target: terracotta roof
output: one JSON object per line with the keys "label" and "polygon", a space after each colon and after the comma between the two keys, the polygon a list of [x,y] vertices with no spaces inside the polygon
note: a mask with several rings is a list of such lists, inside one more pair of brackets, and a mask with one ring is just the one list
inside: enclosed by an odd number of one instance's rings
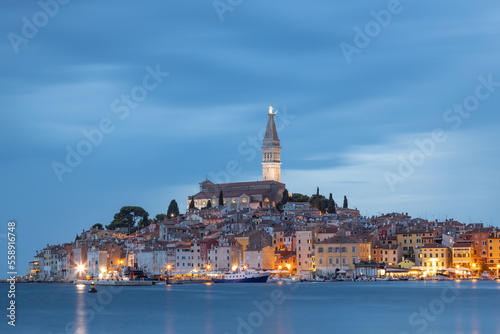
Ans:
{"label": "terracotta roof", "polygon": [[329,238],[317,243],[316,244],[341,244],[359,243],[358,241],[350,237],[342,236],[337,236]]}

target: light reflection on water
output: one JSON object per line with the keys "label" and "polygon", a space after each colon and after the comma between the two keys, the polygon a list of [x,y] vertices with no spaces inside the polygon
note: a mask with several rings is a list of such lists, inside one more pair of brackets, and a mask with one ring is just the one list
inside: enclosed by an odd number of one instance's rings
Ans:
{"label": "light reflection on water", "polygon": [[[462,282],[359,282],[272,284],[196,284],[144,287],[127,287],[116,293],[107,291],[108,287],[99,287],[97,294],[88,294],[88,286],[75,286],[67,284],[29,284],[19,285],[19,315],[16,333],[72,333],[71,324],[77,334],[86,334],[118,332],[128,334],[157,332],[170,334],[189,333],[227,334],[249,332],[262,334],[319,333],[356,333],[360,332],[417,333],[420,328],[411,324],[408,318],[422,308],[432,307],[445,289],[456,289],[460,292],[453,302],[446,303],[442,311],[427,323],[426,333],[500,334],[500,323],[497,319],[500,284],[495,281]],[[284,303],[274,303],[270,310],[273,293],[281,293],[284,297]],[[105,295],[111,295],[112,299],[105,299]],[[450,292],[446,294],[447,298],[454,295]]]}
{"label": "light reflection on water", "polygon": [[85,297],[86,297],[87,290],[85,285],[76,285],[77,294],[76,298],[77,300],[76,317],[75,326],[76,324],[75,332],[78,334],[87,334],[87,324],[86,317],[87,317]]}

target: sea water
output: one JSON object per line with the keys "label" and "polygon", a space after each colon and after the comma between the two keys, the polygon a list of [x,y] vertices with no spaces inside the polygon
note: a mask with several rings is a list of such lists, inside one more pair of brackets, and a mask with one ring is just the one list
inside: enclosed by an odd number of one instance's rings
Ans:
{"label": "sea water", "polygon": [[[16,327],[7,325],[7,302],[4,303],[0,333],[77,333],[81,334],[106,333],[246,333],[275,333],[279,334],[300,333],[420,333],[500,334],[500,284],[496,281],[461,282],[409,281],[405,282],[358,282],[254,284],[210,284],[158,285],[147,287],[111,287],[97,286],[98,294],[88,293],[88,286],[77,286],[70,284],[18,284],[16,291]],[[0,284],[0,293],[6,297],[8,288],[7,284]]]}

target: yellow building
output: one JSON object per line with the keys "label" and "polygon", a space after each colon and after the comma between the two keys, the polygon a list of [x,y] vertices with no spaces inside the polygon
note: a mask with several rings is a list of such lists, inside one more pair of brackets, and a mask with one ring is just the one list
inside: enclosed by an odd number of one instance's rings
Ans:
{"label": "yellow building", "polygon": [[449,268],[451,264],[451,250],[447,247],[440,244],[433,243],[429,244],[425,244],[419,249],[418,254],[416,261],[418,265],[421,265],[422,269],[433,275],[439,270],[443,270]]}
{"label": "yellow building", "polygon": [[370,257],[370,247],[369,243],[362,243],[350,237],[340,236],[336,236],[319,242],[314,245],[314,268],[319,272],[332,274],[341,271],[351,271],[354,273],[356,263],[363,261],[367,261]]}
{"label": "yellow building", "polygon": [[472,241],[468,240],[459,240],[453,244],[452,249],[452,268],[465,268],[469,269],[472,267],[473,259],[473,250]]}
{"label": "yellow building", "polygon": [[424,229],[404,229],[397,232],[397,243],[401,245],[403,254],[403,256],[408,257],[413,257],[415,253],[415,249],[422,246],[424,243],[423,238],[431,236],[432,232],[427,231]]}
{"label": "yellow building", "polygon": [[249,237],[247,236],[243,236],[239,235],[241,236],[237,236],[234,238],[236,242],[240,244],[242,247],[242,259],[244,262],[245,258],[245,250],[246,250],[249,243]]}
{"label": "yellow building", "polygon": [[492,233],[489,238],[488,241],[488,266],[490,270],[495,270],[495,271],[499,269],[500,261],[500,233]]}

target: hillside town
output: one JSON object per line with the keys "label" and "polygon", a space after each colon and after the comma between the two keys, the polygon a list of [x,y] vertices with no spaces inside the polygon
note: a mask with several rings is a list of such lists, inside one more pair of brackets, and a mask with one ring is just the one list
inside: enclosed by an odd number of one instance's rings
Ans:
{"label": "hillside town", "polygon": [[275,122],[276,113],[270,105],[262,146],[262,181],[227,183],[215,183],[207,179],[200,183],[200,192],[187,198],[185,214],[180,214],[177,203],[173,199],[166,214],[159,214],[152,220],[141,207],[123,207],[108,226],[96,224],[78,234],[74,241],[58,245],[49,245],[35,254],[27,279],[33,281],[72,281],[76,279],[119,279],[124,268],[140,270],[147,277],[160,280],[170,277],[192,277],[216,275],[242,267],[251,269],[272,271],[278,276],[291,276],[300,279],[372,279],[384,277],[388,279],[431,278],[441,274],[450,278],[498,277],[500,266],[500,229],[448,219],[443,221],[414,218],[405,213],[391,213],[368,217],[362,216],[357,208],[349,208],[348,198],[344,196],[342,205],[338,205],[331,194],[328,198],[320,194],[319,187],[312,196],[289,192],[281,179],[281,148]]}
{"label": "hillside town", "polygon": [[335,207],[336,214],[323,213],[310,202],[286,202],[281,213],[274,208],[236,209],[226,206],[192,211],[185,214],[155,222],[129,235],[126,227],[112,230],[97,227],[81,232],[74,242],[48,246],[37,253],[30,265],[29,278],[34,281],[72,281],[78,277],[90,276],[94,278],[109,279],[115,277],[123,266],[141,269],[150,276],[162,279],[167,275],[176,276],[188,276],[211,273],[222,273],[244,264],[248,268],[277,271],[306,278],[318,277],[373,278],[388,275],[423,277],[435,276],[438,271],[454,269],[473,276],[488,272],[497,278],[500,265],[500,230],[480,224],[464,224],[454,220],[429,221],[399,213],[392,213],[369,218],[361,216],[358,210],[345,207]]}

